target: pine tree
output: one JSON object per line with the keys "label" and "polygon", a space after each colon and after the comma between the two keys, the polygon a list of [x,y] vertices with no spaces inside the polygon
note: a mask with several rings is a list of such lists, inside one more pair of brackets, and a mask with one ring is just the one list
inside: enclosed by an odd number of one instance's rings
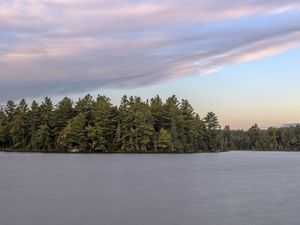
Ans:
{"label": "pine tree", "polygon": [[178,126],[182,118],[180,118],[180,113],[179,104],[178,100],[174,94],[172,97],[169,97],[164,105],[164,113],[165,111],[164,120],[164,128],[165,128],[170,132],[171,136],[170,148],[171,152],[180,152],[184,151],[182,143],[179,136],[179,128]]}
{"label": "pine tree", "polygon": [[93,125],[94,121],[94,116],[93,112],[95,103],[92,96],[89,94],[82,99],[78,99],[80,100],[75,104],[75,111],[77,114],[82,113],[84,114],[86,122],[89,125]]}
{"label": "pine tree", "polygon": [[209,112],[203,120],[194,111],[187,99],[180,102],[175,96],[168,97],[164,104],[159,96],[143,102],[140,97],[130,97],[124,96],[119,107],[115,107],[110,103],[110,99],[104,96],[100,96],[94,101],[91,95],[86,95],[83,99],[79,99],[74,105],[70,98],[64,98],[54,107],[51,99],[46,97],[40,106],[34,100],[29,109],[24,99],[17,105],[12,101],[8,101],[4,111],[0,111],[0,148],[46,151],[68,151],[76,147],[84,152],[192,152],[226,150],[234,148],[241,149],[257,149],[300,150],[300,127],[278,128],[271,128],[267,130],[260,130],[256,124],[245,132],[241,130],[231,131],[228,125],[222,131],[215,113]]}
{"label": "pine tree", "polygon": [[208,149],[211,151],[215,151],[219,149],[217,148],[220,148],[219,138],[218,135],[220,134],[219,131],[220,127],[217,116],[213,112],[209,112],[204,119],[204,122],[206,126],[207,132],[207,139]]}
{"label": "pine tree", "polygon": [[194,143],[192,149],[189,151],[207,151],[208,149],[208,144],[206,141],[206,134],[207,132],[205,124],[198,114],[197,113],[194,119],[194,133],[193,131],[194,139]]}
{"label": "pine tree", "polygon": [[163,128],[161,129],[160,129],[158,142],[157,147],[159,152],[168,152],[169,147],[170,145],[171,137],[170,133],[165,129]]}
{"label": "pine tree", "polygon": [[151,98],[150,101],[150,111],[153,121],[152,121],[155,134],[154,132],[154,136],[153,139],[154,151],[157,152],[158,150],[158,144],[160,137],[160,133],[161,129],[165,129],[163,128],[164,124],[164,108],[163,103],[161,98],[157,95],[155,98]]}
{"label": "pine tree", "polygon": [[259,145],[259,140],[261,132],[261,131],[257,124],[253,125],[248,131],[249,141],[249,148],[253,150],[258,149]]}
{"label": "pine tree", "polygon": [[47,97],[46,97],[37,111],[37,108],[35,112],[40,114],[40,124],[37,130],[33,133],[30,141],[30,145],[33,149],[38,150],[40,149],[43,150],[49,151],[54,150],[55,146],[55,141],[54,143],[55,137],[54,127],[53,112],[53,104],[51,99]]}
{"label": "pine tree", "polygon": [[4,112],[2,111],[0,111],[0,149],[3,148],[5,148],[7,145],[8,133],[6,127],[6,117]]}
{"label": "pine tree", "polygon": [[87,129],[88,135],[92,142],[92,147],[93,151],[108,152],[112,152],[113,147],[113,143],[116,131],[117,122],[116,117],[116,108],[110,103],[110,99],[104,96],[98,96],[95,105],[93,113],[94,113],[94,126],[89,125]]}
{"label": "pine tree", "polygon": [[37,102],[35,101],[33,101],[31,105],[31,107],[28,113],[29,127],[29,135],[30,139],[29,144],[29,149],[33,149],[32,142],[31,140],[33,135],[37,132],[41,124],[40,117],[41,119],[41,114],[39,106]]}
{"label": "pine tree", "polygon": [[43,150],[47,152],[48,152],[55,149],[53,149],[52,130],[45,124],[41,124],[43,125],[40,125],[37,131],[33,133],[30,142],[31,149],[36,150]]}
{"label": "pine tree", "polygon": [[29,127],[27,115],[28,111],[28,106],[25,100],[23,98],[15,110],[13,117],[12,115],[12,120],[10,124],[10,136],[12,140],[13,148],[18,149],[25,149],[28,143],[28,138],[29,140],[28,133]]}
{"label": "pine tree", "polygon": [[73,107],[73,101],[69,98],[66,97],[58,103],[53,113],[53,124],[55,128],[54,130],[57,135],[68,123],[75,115],[75,113]]}
{"label": "pine tree", "polygon": [[221,149],[224,150],[230,150],[235,148],[232,140],[232,133],[230,129],[230,126],[228,125],[227,124],[224,128],[223,132],[222,130],[222,135],[221,140],[222,138]]}
{"label": "pine tree", "polygon": [[195,113],[193,108],[188,101],[183,99],[181,102],[180,106],[181,118],[180,122],[181,122],[180,126],[181,130],[180,134],[181,138],[180,137],[183,147],[184,151],[187,152],[192,151],[192,150],[195,146],[195,140],[194,140],[196,133],[195,135],[196,130],[195,123]]}
{"label": "pine tree", "polygon": [[87,135],[86,125],[87,123],[84,113],[79,113],[76,117],[71,120],[65,128],[61,131],[59,136],[58,139],[58,143],[62,149],[66,150],[70,150],[74,148],[75,148],[82,151],[89,151],[90,144]]}

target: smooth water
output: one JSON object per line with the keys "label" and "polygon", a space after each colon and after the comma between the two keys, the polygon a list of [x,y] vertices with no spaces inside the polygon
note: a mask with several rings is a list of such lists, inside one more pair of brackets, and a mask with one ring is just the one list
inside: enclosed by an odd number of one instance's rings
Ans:
{"label": "smooth water", "polygon": [[0,153],[0,225],[7,225],[182,225],[300,225],[300,153],[250,152],[229,152],[216,154],[158,155],[138,155],[132,154],[124,155],[87,155]]}

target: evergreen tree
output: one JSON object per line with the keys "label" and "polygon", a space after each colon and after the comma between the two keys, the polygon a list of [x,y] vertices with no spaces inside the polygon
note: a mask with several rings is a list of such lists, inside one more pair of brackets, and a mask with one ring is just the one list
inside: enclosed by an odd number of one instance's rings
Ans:
{"label": "evergreen tree", "polygon": [[230,126],[228,125],[227,124],[224,128],[224,130],[222,132],[221,149],[226,150],[230,150],[235,148],[234,144],[233,143],[232,137],[232,133],[230,129]]}
{"label": "evergreen tree", "polygon": [[31,149],[36,150],[43,150],[47,152],[53,150],[52,130],[45,124],[41,124],[43,125],[40,125],[37,131],[33,133],[30,142]]}
{"label": "evergreen tree", "polygon": [[182,100],[180,107],[181,118],[180,119],[180,139],[182,143],[183,147],[183,150],[186,152],[193,151],[190,149],[193,149],[195,145],[196,132],[195,121],[195,115],[193,107],[190,104],[187,100]]}
{"label": "evergreen tree", "polygon": [[110,99],[104,96],[98,96],[95,105],[93,113],[94,115],[94,126],[89,125],[87,129],[88,135],[92,142],[92,147],[93,151],[108,152],[112,152],[113,148],[113,143],[116,131],[117,122],[116,117],[116,108],[110,103]]}
{"label": "evergreen tree", "polygon": [[157,146],[157,150],[155,151],[156,153],[158,149],[159,152],[166,152],[169,147],[171,139],[171,135],[170,134],[166,129],[162,128],[163,129],[160,129],[158,142]]}
{"label": "evergreen tree", "polygon": [[219,150],[218,149],[220,146],[218,135],[220,134],[219,131],[220,127],[217,116],[213,112],[209,112],[204,119],[204,122],[206,126],[207,132],[207,139],[208,149],[211,151]]}
{"label": "evergreen tree", "polygon": [[207,151],[208,149],[208,144],[206,140],[206,127],[204,122],[200,118],[198,114],[197,113],[194,119],[194,128],[195,130],[194,135],[194,140],[195,142],[192,148],[196,150],[189,150],[192,151]]}
{"label": "evergreen tree", "polygon": [[249,148],[253,150],[258,149],[259,145],[259,140],[261,132],[261,131],[257,124],[253,125],[248,131],[249,141]]}
{"label": "evergreen tree", "polygon": [[54,126],[53,113],[53,105],[52,101],[49,97],[45,97],[44,100],[39,108],[40,109],[35,109],[35,113],[39,114],[40,116],[39,124],[40,124],[37,130],[32,134],[30,142],[30,146],[36,150],[40,150],[38,149],[49,151],[54,150],[55,146],[54,142],[55,138]]}
{"label": "evergreen tree", "polygon": [[171,135],[170,150],[172,152],[182,152],[184,151],[184,147],[180,139],[179,129],[180,129],[179,125],[182,119],[180,116],[180,111],[179,106],[180,104],[178,100],[174,94],[172,97],[167,98],[166,102],[164,105],[164,113],[165,111],[164,120],[164,128],[168,130]]}
{"label": "evergreen tree", "polygon": [[28,111],[29,129],[29,135],[30,139],[29,144],[29,149],[34,149],[34,147],[32,145],[32,140],[31,142],[32,137],[38,130],[41,124],[40,117],[41,119],[41,115],[39,106],[37,102],[35,101],[33,101],[31,105],[31,107],[29,111]]}
{"label": "evergreen tree", "polygon": [[66,97],[58,103],[53,113],[53,124],[55,129],[55,133],[58,134],[68,123],[75,115],[75,112],[73,108],[73,101],[69,98]]}
{"label": "evergreen tree", "polygon": [[[157,152],[159,147],[158,144],[160,137],[162,128],[163,130],[164,128],[164,106],[161,98],[157,95],[156,97],[150,99],[149,108],[150,106],[150,111],[152,118],[153,122],[154,134],[153,142],[154,148],[154,152]],[[165,130],[164,129],[163,134],[165,134],[165,131],[168,132]]]}
{"label": "evergreen tree", "polygon": [[126,95],[122,99],[119,109],[120,138],[121,152],[146,152],[150,149],[151,141],[154,135],[154,126],[153,128],[151,113],[148,104],[142,102],[139,97],[131,97],[128,99]]}
{"label": "evergreen tree", "polygon": [[4,112],[2,111],[0,111],[0,149],[3,148],[5,148],[7,145],[8,133],[6,127],[6,117]]}
{"label": "evergreen tree", "polygon": [[211,111],[202,119],[194,112],[193,108],[187,100],[178,101],[175,95],[167,98],[165,102],[158,96],[145,101],[138,97],[131,97],[123,96],[119,107],[113,106],[108,97],[98,96],[95,102],[91,95],[86,95],[83,99],[79,99],[74,105],[72,100],[66,97],[54,107],[51,99],[46,97],[40,106],[33,100],[30,109],[23,98],[17,106],[14,101],[8,101],[4,110],[0,110],[0,149],[43,151],[47,152],[52,151],[69,151],[76,148],[83,152],[168,152],[172,153],[187,152],[197,152],[238,149],[253,150],[289,150],[300,151],[300,126],[280,128],[270,128],[266,130],[260,129],[256,123],[248,131],[238,130],[231,130],[228,125],[221,131],[217,116]]}
{"label": "evergreen tree", "polygon": [[12,119],[10,125],[10,135],[12,142],[13,148],[17,149],[22,148],[20,149],[25,149],[28,143],[28,138],[29,140],[28,133],[29,127],[27,115],[28,111],[28,106],[25,100],[23,99],[22,99],[16,109],[12,117]]}
{"label": "evergreen tree", "polygon": [[74,148],[75,148],[82,151],[89,151],[90,144],[87,135],[86,125],[87,123],[84,113],[79,113],[76,117],[71,120],[68,124],[61,132],[58,138],[58,143],[64,151],[65,150],[70,150]]}
{"label": "evergreen tree", "polygon": [[75,111],[77,114],[82,113],[84,114],[86,122],[89,125],[93,125],[94,121],[94,113],[93,115],[94,107],[95,103],[92,96],[89,94],[82,99],[79,99],[75,106]]}

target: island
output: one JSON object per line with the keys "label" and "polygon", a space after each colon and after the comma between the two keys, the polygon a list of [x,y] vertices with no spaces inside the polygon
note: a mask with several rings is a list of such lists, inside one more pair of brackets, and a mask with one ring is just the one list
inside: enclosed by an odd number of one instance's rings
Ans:
{"label": "island", "polygon": [[17,104],[11,100],[0,109],[0,150],[5,151],[44,152],[79,153],[183,153],[216,152],[232,150],[256,150],[295,151],[300,150],[300,125],[277,128],[260,129],[256,123],[248,130],[231,130],[227,124],[222,130],[215,112],[210,112],[202,118],[195,112],[189,101],[184,99],[180,100],[174,95],[163,101],[159,95],[145,101],[138,97],[132,97],[123,96],[118,106],[113,105],[108,97],[99,95],[95,99],[89,94],[75,102],[66,96],[54,106],[52,99],[47,97],[39,104],[34,100],[29,107],[24,98]]}

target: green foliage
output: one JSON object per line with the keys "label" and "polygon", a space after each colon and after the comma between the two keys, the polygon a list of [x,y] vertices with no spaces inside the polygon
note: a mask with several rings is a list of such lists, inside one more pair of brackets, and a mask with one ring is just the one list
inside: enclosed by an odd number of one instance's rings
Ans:
{"label": "green foliage", "polygon": [[259,140],[261,133],[261,131],[257,124],[253,125],[248,131],[249,141],[249,148],[252,149],[257,149],[259,146]]}
{"label": "green foliage", "polygon": [[219,124],[217,116],[211,111],[202,119],[195,113],[193,108],[187,100],[178,100],[174,95],[164,101],[158,96],[145,101],[138,97],[131,97],[123,96],[118,107],[112,105],[109,98],[100,95],[94,100],[91,95],[87,95],[75,103],[70,99],[65,97],[54,106],[51,99],[46,97],[40,105],[34,100],[29,108],[24,98],[17,104],[12,101],[8,101],[4,110],[0,112],[0,148],[33,151],[45,151],[66,152],[76,149],[82,152],[95,152],[154,153],[175,153],[217,151],[236,149],[255,150],[300,150],[300,127],[260,129],[256,123],[248,131],[238,130],[231,130],[227,125],[222,131]]}
{"label": "green foliage", "polygon": [[117,123],[117,117],[116,108],[110,103],[110,99],[104,96],[98,96],[98,97],[95,103],[93,114],[94,121],[93,124],[88,126],[87,129],[88,136],[92,142],[91,149],[92,147],[92,151],[99,152],[113,152],[113,143],[116,131]]}
{"label": "green foliage", "polygon": [[7,137],[8,137],[6,125],[6,118],[4,112],[0,111],[0,146],[4,146],[6,145]]}
{"label": "green foliage", "polygon": [[131,97],[128,99],[126,95],[122,99],[119,109],[118,121],[119,127],[118,139],[121,152],[147,152],[152,149],[152,145],[154,134],[154,129],[153,120],[150,109],[148,104],[144,102],[138,97]]}
{"label": "green foliage", "polygon": [[283,128],[270,128],[266,130],[260,129],[258,125],[254,124],[249,130],[245,132],[241,130],[235,131],[231,131],[232,139],[235,149],[246,150],[262,150],[283,151],[300,151],[300,126]]}
{"label": "green foliage", "polygon": [[73,108],[73,101],[70,99],[66,97],[64,99],[59,102],[53,112],[53,125],[56,133],[59,133],[68,123],[74,116],[75,114],[75,112]]}
{"label": "green foliage", "polygon": [[44,125],[41,125],[37,131],[32,135],[30,143],[30,146],[32,150],[41,150],[50,151],[53,147],[52,139],[51,138],[52,134],[51,130],[47,125],[43,124]]}
{"label": "green foliage", "polygon": [[159,134],[158,145],[157,145],[159,152],[163,152],[167,151],[167,150],[169,147],[171,139],[171,135],[166,129],[162,128],[159,132]]}
{"label": "green foliage", "polygon": [[9,135],[11,142],[12,146],[15,148],[19,148],[24,149],[28,143],[28,131],[29,127],[28,114],[28,107],[25,100],[23,98],[15,109],[15,107],[13,107],[13,112],[11,109],[11,113],[9,117]]}
{"label": "green foliage", "polygon": [[213,151],[220,148],[220,131],[219,133],[220,125],[217,117],[214,112],[209,112],[204,119],[204,123],[206,127],[207,131],[207,139],[208,149],[211,151]]}
{"label": "green foliage", "polygon": [[88,128],[86,126],[87,122],[84,113],[81,112],[69,122],[67,126],[60,132],[58,139],[58,144],[65,150],[70,150],[75,148],[82,151],[89,151],[89,144],[88,140],[87,131]]}
{"label": "green foliage", "polygon": [[221,133],[221,149],[228,150],[234,149],[235,147],[233,141],[232,133],[230,129],[229,125],[226,125],[222,132]]}
{"label": "green foliage", "polygon": [[170,152],[182,152],[184,151],[183,146],[180,135],[181,129],[180,125],[182,124],[182,118],[180,114],[180,104],[178,100],[174,94],[172,97],[167,98],[166,102],[164,105],[164,109],[165,113],[164,118],[164,128],[165,128],[170,132],[171,136],[170,148]]}

